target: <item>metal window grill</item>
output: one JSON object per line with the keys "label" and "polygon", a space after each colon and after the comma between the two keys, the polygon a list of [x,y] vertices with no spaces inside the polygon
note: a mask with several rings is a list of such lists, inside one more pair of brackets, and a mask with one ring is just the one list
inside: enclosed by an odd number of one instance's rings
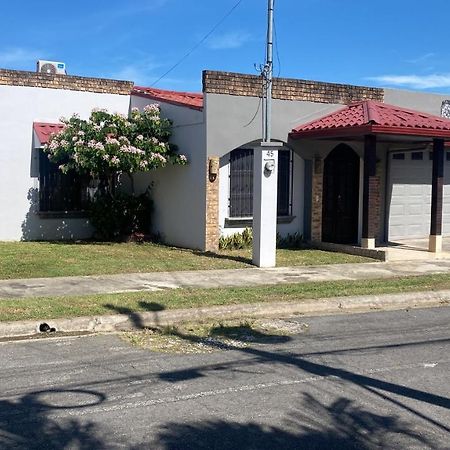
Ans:
{"label": "metal window grill", "polygon": [[[240,148],[235,150],[230,153],[230,176],[229,217],[252,217],[253,213],[253,149]],[[291,214],[292,204],[292,171],[293,165],[292,154],[290,150],[280,150],[278,153],[278,183],[277,216],[287,216]]]}
{"label": "metal window grill", "polygon": [[230,217],[251,217],[253,213],[253,149],[236,149],[230,153],[230,197],[229,201]]}
{"label": "metal window grill", "polygon": [[87,188],[87,184],[83,177],[72,171],[65,174],[60,171],[57,165],[49,161],[47,155],[42,151],[40,151],[39,158],[39,208],[41,212],[79,211],[85,210],[88,202]]}

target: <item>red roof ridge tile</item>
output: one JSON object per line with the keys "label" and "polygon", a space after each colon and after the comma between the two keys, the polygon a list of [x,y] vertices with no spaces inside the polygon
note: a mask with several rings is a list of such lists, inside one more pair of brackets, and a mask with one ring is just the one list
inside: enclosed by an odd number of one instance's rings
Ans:
{"label": "red roof ridge tile", "polygon": [[300,125],[292,130],[291,137],[309,137],[325,135],[330,136],[338,128],[340,135],[349,134],[353,131],[359,133],[380,133],[413,135],[444,136],[450,139],[450,119],[394,105],[372,100],[366,100],[353,103],[315,120]]}
{"label": "red roof ridge tile", "polygon": [[58,133],[60,131],[64,128],[64,124],[60,123],[38,122],[33,122],[33,128],[36,133],[41,145],[46,144],[49,140],[52,134]]}
{"label": "red roof ridge tile", "polygon": [[149,98],[168,103],[191,108],[198,110],[203,110],[203,94],[201,93],[180,91],[166,90],[151,87],[135,86],[132,91],[132,94]]}

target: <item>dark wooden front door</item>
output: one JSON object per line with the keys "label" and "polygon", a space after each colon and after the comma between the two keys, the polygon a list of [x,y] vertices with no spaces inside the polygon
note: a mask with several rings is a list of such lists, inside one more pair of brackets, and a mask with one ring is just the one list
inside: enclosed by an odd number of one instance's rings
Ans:
{"label": "dark wooden front door", "polygon": [[359,185],[360,171],[360,158],[350,147],[344,144],[340,144],[328,155],[324,162],[322,225],[322,241],[329,242],[347,244],[356,244],[358,236]]}

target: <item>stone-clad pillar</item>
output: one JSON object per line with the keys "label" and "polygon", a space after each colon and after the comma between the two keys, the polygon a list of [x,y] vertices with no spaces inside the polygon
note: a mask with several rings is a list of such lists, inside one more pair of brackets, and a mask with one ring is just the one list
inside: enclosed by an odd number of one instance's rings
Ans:
{"label": "stone-clad pillar", "polygon": [[366,135],[364,142],[364,163],[363,186],[363,215],[361,248],[375,249],[375,240],[378,230],[379,205],[380,193],[380,182],[376,172],[376,135]]}
{"label": "stone-clad pillar", "polygon": [[206,174],[206,217],[205,240],[205,251],[217,252],[219,248],[219,157],[209,157],[207,161]]}
{"label": "stone-clad pillar", "polygon": [[431,210],[431,218],[429,242],[429,251],[437,253],[442,251],[442,222],[444,170],[444,158],[445,154],[444,149],[444,141],[441,139],[433,139],[433,153],[432,176],[432,187]]}
{"label": "stone-clad pillar", "polygon": [[324,163],[322,157],[316,156],[313,161],[312,186],[311,218],[311,242],[321,242],[322,238],[322,220],[323,186],[323,167]]}

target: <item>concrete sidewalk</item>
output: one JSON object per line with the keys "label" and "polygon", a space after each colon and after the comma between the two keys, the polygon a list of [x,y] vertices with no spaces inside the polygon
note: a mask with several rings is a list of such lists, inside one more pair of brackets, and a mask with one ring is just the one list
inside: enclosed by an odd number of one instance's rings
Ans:
{"label": "concrete sidewalk", "polygon": [[363,280],[379,278],[390,278],[403,276],[420,275],[450,272],[450,259],[433,260],[385,262],[313,266],[284,267],[269,269],[261,269],[253,268],[245,269],[147,273],[70,277],[28,279],[0,280],[0,299],[53,296],[68,296],[139,291],[154,291],[166,289],[187,288],[241,287],[264,285],[341,280]]}

